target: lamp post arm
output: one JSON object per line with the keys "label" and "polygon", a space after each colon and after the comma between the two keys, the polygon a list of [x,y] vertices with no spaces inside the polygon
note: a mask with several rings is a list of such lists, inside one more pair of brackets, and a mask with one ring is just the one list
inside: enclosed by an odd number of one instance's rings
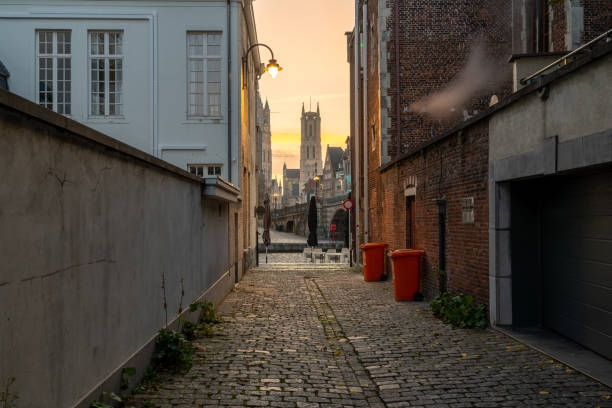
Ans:
{"label": "lamp post arm", "polygon": [[249,54],[255,47],[262,46],[266,48],[270,51],[272,59],[274,59],[274,54],[271,48],[265,44],[261,43],[257,43],[252,45],[248,48],[245,58],[246,59],[248,59]]}

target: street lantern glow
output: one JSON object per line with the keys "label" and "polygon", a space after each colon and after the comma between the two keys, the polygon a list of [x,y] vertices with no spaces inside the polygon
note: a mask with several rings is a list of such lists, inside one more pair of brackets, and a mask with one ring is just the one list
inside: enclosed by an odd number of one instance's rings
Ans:
{"label": "street lantern glow", "polygon": [[265,69],[270,75],[273,79],[277,76],[278,72],[282,70],[282,67],[278,64],[276,59],[270,59],[269,63],[268,64]]}

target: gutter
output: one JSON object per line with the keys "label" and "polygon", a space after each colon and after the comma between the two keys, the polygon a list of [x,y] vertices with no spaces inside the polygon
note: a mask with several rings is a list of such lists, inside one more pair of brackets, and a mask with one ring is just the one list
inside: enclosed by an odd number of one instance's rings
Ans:
{"label": "gutter", "polygon": [[203,184],[203,196],[220,201],[236,203],[239,199],[240,190],[235,186],[222,178],[214,176],[216,177],[206,177],[202,180]]}
{"label": "gutter", "polygon": [[232,39],[231,32],[232,28],[231,23],[231,0],[227,0],[227,58],[228,80],[227,101],[228,105],[227,110],[227,126],[228,132],[227,136],[228,150],[228,180],[231,182],[233,178],[232,171],[232,98],[232,71],[231,59]]}
{"label": "gutter", "polygon": [[354,85],[354,119],[354,144],[355,172],[354,176],[355,192],[353,196],[355,209],[355,242],[356,260],[357,264],[361,264],[360,237],[360,185],[359,181],[360,177],[360,152],[359,145],[360,123],[360,103],[359,105],[360,93],[359,89],[360,75],[359,46],[360,46],[359,23],[359,0],[355,0],[355,15],[354,38]]}
{"label": "gutter", "polygon": [[369,145],[368,141],[369,137],[368,87],[368,5],[366,0],[362,6],[363,42],[362,62],[363,66],[363,153],[364,179],[363,185],[364,201],[364,221],[363,225],[364,237],[364,243],[369,243],[369,184]]}

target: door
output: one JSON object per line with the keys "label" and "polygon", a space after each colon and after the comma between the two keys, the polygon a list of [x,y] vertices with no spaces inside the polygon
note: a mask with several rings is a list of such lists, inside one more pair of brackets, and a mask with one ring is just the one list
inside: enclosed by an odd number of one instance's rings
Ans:
{"label": "door", "polygon": [[542,259],[543,281],[543,321],[544,325],[607,357],[612,359],[612,169],[594,174],[559,178],[553,183],[548,183],[542,202]]}

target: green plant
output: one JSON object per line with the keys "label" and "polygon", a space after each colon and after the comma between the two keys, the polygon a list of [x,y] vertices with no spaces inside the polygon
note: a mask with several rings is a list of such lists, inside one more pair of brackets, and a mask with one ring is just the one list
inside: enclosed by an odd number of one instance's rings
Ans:
{"label": "green plant", "polygon": [[90,404],[90,408],[113,408],[113,401],[122,405],[123,405],[123,401],[121,397],[120,397],[114,393],[103,392],[99,400],[94,401]]}
{"label": "green plant", "polygon": [[198,321],[202,323],[216,324],[222,322],[217,314],[214,306],[211,302],[207,301],[203,302],[199,301],[200,302],[195,302],[190,305],[189,308],[191,312],[196,312],[199,308],[200,314]]}
{"label": "green plant", "polygon": [[187,321],[180,317],[179,321],[181,324],[181,332],[185,337],[188,340],[193,340],[195,337],[197,329],[197,324]]}
{"label": "green plant", "polygon": [[153,386],[156,381],[158,377],[158,373],[152,365],[148,365],[144,373],[140,383],[134,387],[134,393],[144,393],[149,387]]}
{"label": "green plant", "polygon": [[482,329],[486,328],[488,324],[484,305],[478,305],[474,304],[473,297],[455,292],[445,292],[440,294],[429,303],[433,314],[445,322],[457,327],[465,328]]}
{"label": "green plant", "polygon": [[130,386],[130,379],[128,378],[135,376],[137,372],[135,367],[124,367],[122,370],[120,382],[120,389],[121,391],[125,391],[129,390]]}
{"label": "green plant", "polygon": [[6,382],[5,387],[4,385],[4,390],[0,391],[0,408],[17,408],[16,401],[19,398],[17,394],[10,391],[11,386],[15,383],[16,379],[15,377],[9,377]]}
{"label": "green plant", "polygon": [[152,363],[154,368],[178,372],[179,371],[187,371],[191,368],[192,362],[193,349],[191,343],[187,340],[183,334],[170,329],[165,328],[160,330],[155,343],[155,350],[152,357]]}

